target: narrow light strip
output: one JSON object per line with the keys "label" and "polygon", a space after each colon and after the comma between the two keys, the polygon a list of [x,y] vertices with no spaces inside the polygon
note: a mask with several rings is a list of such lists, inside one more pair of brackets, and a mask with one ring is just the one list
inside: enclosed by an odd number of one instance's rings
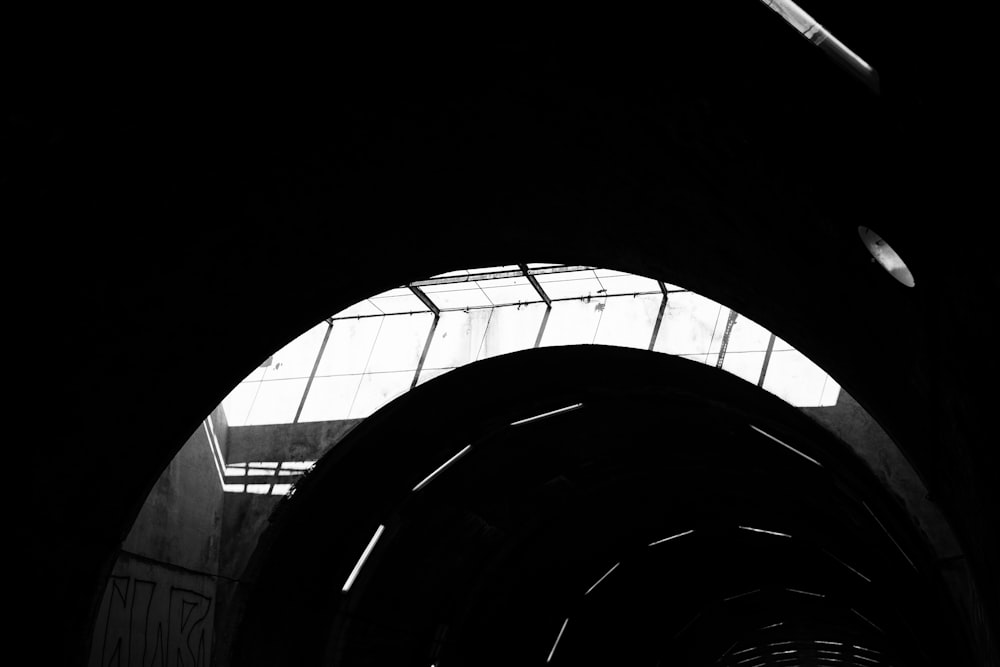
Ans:
{"label": "narrow light strip", "polygon": [[918,570],[916,566],[892,535],[886,528],[867,504],[866,502],[862,501],[862,504],[890,540],[896,547],[910,565],[915,571]]}
{"label": "narrow light strip", "polygon": [[412,490],[414,492],[418,491],[425,486],[448,467],[462,457],[471,449],[471,445],[468,445],[454,455],[431,473],[415,486]]}
{"label": "narrow light strip", "polygon": [[722,655],[717,658],[716,662],[720,661],[728,655],[729,655],[733,648],[737,646],[738,642],[734,642]]}
{"label": "narrow light strip", "polygon": [[384,524],[379,526],[344,584],[342,588],[342,592],[348,592],[358,575],[362,567],[371,553],[385,528]]}
{"label": "narrow light strip", "polygon": [[791,538],[792,536],[788,534],[772,531],[745,526],[737,526],[741,529],[749,531],[754,532],[776,536]]}
{"label": "narrow light strip", "polygon": [[753,594],[759,592],[762,590],[758,588],[753,590],[731,596],[723,599],[724,602],[729,601]]}
{"label": "narrow light strip", "polygon": [[551,662],[557,647],[565,630],[568,623],[569,618],[566,618],[563,623],[546,661],[547,663]]}
{"label": "narrow light strip", "polygon": [[765,630],[781,626],[785,623],[781,622],[778,622],[773,624],[761,627],[759,630]]}
{"label": "narrow light strip", "polygon": [[812,17],[791,0],[762,0],[762,2],[776,12],[788,23],[794,27],[806,38],[826,52],[830,56],[839,61],[865,80],[874,90],[878,91],[878,76],[871,66],[825,29]]}
{"label": "narrow light strip", "polygon": [[766,432],[751,424],[749,425],[752,429],[762,435],[768,438],[803,458],[820,467],[823,467],[821,463],[815,459],[803,453],[798,450]]}
{"label": "narrow light strip", "polygon": [[532,422],[558,414],[578,409],[582,407],[584,403],[579,403],[548,412],[511,423],[511,426],[516,426]]}
{"label": "narrow light strip", "polygon": [[878,631],[884,634],[884,631],[870,620],[855,609],[851,608],[851,611]]}
{"label": "narrow light strip", "polygon": [[675,535],[655,541],[647,546],[654,546],[693,533],[695,530],[691,529]]}
{"label": "narrow light strip", "polygon": [[835,560],[849,570],[864,580],[868,583],[871,583],[871,579],[866,576],[839,558],[827,550],[823,549],[826,554]]}
{"label": "narrow light strip", "polygon": [[592,591],[609,575],[620,565],[620,561],[613,566],[601,577],[584,593],[587,595]]}
{"label": "narrow light strip", "polygon": [[686,624],[672,637],[671,641],[674,641],[684,633],[697,621],[699,620],[702,615],[702,612],[699,612]]}
{"label": "narrow light strip", "polygon": [[804,595],[822,598],[826,596],[823,594],[817,593],[796,589],[790,588],[786,588],[787,591]]}

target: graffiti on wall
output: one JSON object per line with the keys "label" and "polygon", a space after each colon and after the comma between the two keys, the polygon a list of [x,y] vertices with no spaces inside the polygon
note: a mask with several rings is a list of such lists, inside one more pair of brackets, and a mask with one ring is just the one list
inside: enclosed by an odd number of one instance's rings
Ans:
{"label": "graffiti on wall", "polygon": [[207,667],[211,662],[213,598],[201,592],[178,581],[165,581],[161,578],[125,575],[114,575],[109,580],[95,629],[91,651],[90,667]]}

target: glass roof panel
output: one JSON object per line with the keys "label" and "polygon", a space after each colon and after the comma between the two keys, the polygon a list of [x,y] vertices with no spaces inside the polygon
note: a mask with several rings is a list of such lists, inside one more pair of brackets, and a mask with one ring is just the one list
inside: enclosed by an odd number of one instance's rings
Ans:
{"label": "glass roof panel", "polygon": [[[425,347],[428,351],[420,383],[472,361],[533,347],[545,322],[541,343],[546,346],[594,343],[647,349],[662,300],[657,281],[609,269],[576,269],[536,276],[554,303],[550,313],[526,277],[517,274],[508,278],[425,286],[424,291],[443,311],[427,348],[433,316],[408,288],[393,288],[340,312],[352,317],[335,321],[302,414],[301,421],[338,419],[374,410],[391,395],[407,390]],[[228,419],[233,426],[291,421],[329,325],[323,321],[272,355],[267,364],[255,370],[222,401]],[[654,349],[714,366],[718,358],[730,311],[710,299],[670,285],[675,291],[669,295]],[[764,387],[797,406],[836,404],[840,386],[781,338],[777,338]],[[747,317],[737,316],[729,336],[724,369],[750,382],[757,382],[771,333]],[[453,276],[520,270],[514,264],[441,274]],[[531,264],[532,268],[562,267],[557,264]],[[615,296],[597,295],[604,289]]]}
{"label": "glass roof panel", "polygon": [[363,373],[370,354],[385,317],[367,318],[335,321],[321,361],[317,369],[317,376],[356,374]]}
{"label": "glass roof panel", "polygon": [[476,281],[494,305],[525,303],[537,301],[541,301],[541,298],[525,276],[518,277]]}
{"label": "glass roof panel", "polygon": [[795,348],[788,343],[780,337],[776,337],[773,349],[776,350],[792,350]]}
{"label": "glass roof panel", "polygon": [[766,351],[770,336],[770,332],[743,315],[739,315],[730,333],[727,349],[727,353],[733,352]]}
{"label": "glass roof panel", "polygon": [[604,277],[600,280],[603,288],[607,290],[608,295],[632,294],[644,292],[651,292],[660,293],[661,291],[658,282],[655,280],[638,276],[624,275],[615,277]]}
{"label": "glass roof panel", "polygon": [[262,380],[267,369],[273,361],[273,354],[257,368],[248,375],[242,382],[253,382]]}
{"label": "glass roof panel", "polygon": [[371,303],[382,312],[386,314],[395,314],[415,312],[429,312],[423,302],[408,289],[401,290],[391,290],[379,296],[370,298]]}
{"label": "glass roof panel", "polygon": [[647,350],[662,300],[662,294],[655,295],[628,296],[608,298],[597,332],[594,343],[598,344],[628,347]]}
{"label": "glass roof panel", "polygon": [[361,382],[362,375],[343,375],[345,376],[316,377],[311,385],[299,419],[300,422],[336,420],[347,419],[350,413],[350,409]]}
{"label": "glass roof panel", "polygon": [[763,388],[789,403],[798,407],[819,405],[821,400],[827,375],[824,371],[797,350],[773,352],[768,365]]}
{"label": "glass roof panel", "polygon": [[382,314],[382,311],[377,308],[369,299],[365,299],[335,314],[333,318],[341,318],[363,316],[369,316]]}
{"label": "glass roof panel", "polygon": [[349,416],[353,419],[368,417],[381,407],[410,389],[414,376],[414,371],[406,371],[402,372],[370,373],[363,376]]}
{"label": "glass roof panel", "polygon": [[321,344],[329,326],[325,321],[318,324],[291,342],[273,355],[272,362],[265,370],[263,380],[267,381],[294,378],[308,378],[312,372]]}
{"label": "glass roof panel", "polygon": [[259,382],[244,382],[236,386],[223,401],[223,409],[229,426],[244,426],[252,404],[259,388]]}
{"label": "glass roof panel", "polygon": [[473,282],[436,285],[430,285],[421,288],[439,309],[455,309],[483,307],[493,305],[476,282]]}
{"label": "glass roof panel", "polygon": [[421,371],[417,385],[425,384],[424,383],[442,375],[454,369],[455,368],[427,369],[426,368]]}
{"label": "glass roof panel", "polygon": [[593,271],[589,270],[584,272],[574,272],[547,274],[536,276],[542,288],[551,299],[582,298],[589,296],[598,297],[603,295],[603,286],[594,275]]}
{"label": "glass roof panel", "polygon": [[827,376],[820,399],[819,406],[828,407],[837,405],[841,389],[840,385],[831,377],[828,374]]}
{"label": "glass roof panel", "polygon": [[599,323],[606,305],[604,297],[588,300],[561,301],[553,303],[551,314],[547,321],[541,343],[543,347],[563,345],[588,344],[593,343]]}
{"label": "glass roof panel", "polygon": [[491,314],[491,309],[478,309],[467,312],[446,312],[441,314],[424,366],[425,369],[452,368],[470,363],[476,359],[479,353]]}
{"label": "glass roof panel", "polygon": [[721,305],[702,296],[691,292],[670,293],[656,342],[654,351],[672,354],[687,355],[704,354],[708,353],[718,325],[724,329],[725,321],[720,322],[720,316],[723,309]]}
{"label": "glass roof panel", "polygon": [[723,370],[733,374],[749,382],[755,384],[759,381],[760,373],[766,353],[764,352],[737,352],[727,351],[723,361]]}
{"label": "glass roof panel", "polygon": [[434,317],[430,312],[424,314],[408,315],[384,318],[373,348],[366,372],[411,371],[416,369],[426,343]]}
{"label": "glass roof panel", "polygon": [[616,270],[603,268],[598,268],[594,267],[594,272],[597,277],[602,279],[608,277],[628,276],[633,275],[628,273]]}
{"label": "glass roof panel", "polygon": [[297,412],[308,378],[262,381],[260,387],[245,423],[247,425],[291,423]]}
{"label": "glass roof panel", "polygon": [[526,349],[533,347],[545,313],[547,309],[544,303],[516,307],[493,308],[486,332],[477,360]]}
{"label": "glass roof panel", "polygon": [[411,296],[412,292],[406,287],[398,287],[387,290],[370,298],[388,298],[406,296]]}
{"label": "glass roof panel", "polygon": [[[676,356],[703,364],[708,364],[710,355],[709,354],[705,353],[701,354],[681,354]],[[715,358],[712,359],[712,365],[716,364],[715,363]],[[717,355],[711,355],[713,357],[717,357]]]}

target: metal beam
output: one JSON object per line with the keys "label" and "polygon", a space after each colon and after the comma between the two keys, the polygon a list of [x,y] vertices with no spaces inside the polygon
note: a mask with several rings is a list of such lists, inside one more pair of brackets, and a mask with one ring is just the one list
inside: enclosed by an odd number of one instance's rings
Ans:
{"label": "metal beam", "polygon": [[[491,280],[505,278],[521,277],[525,274],[521,269],[513,270],[475,273],[464,275],[435,277],[411,282],[407,286],[421,287],[435,285],[453,284],[484,280]],[[575,272],[593,270],[594,267],[573,265],[575,266],[558,266],[527,269],[531,275],[544,275],[558,273]]]}
{"label": "metal beam", "polygon": [[536,338],[533,348],[539,348],[545,331],[550,314],[552,312],[551,305],[544,313]]}
{"label": "metal beam", "polygon": [[407,286],[414,295],[434,314],[436,319],[440,314],[440,310],[436,304],[429,298],[425,292],[418,287],[411,285]]}
{"label": "metal beam", "polygon": [[661,281],[660,284],[662,292],[662,296],[656,321],[652,333],[648,349],[648,350],[653,352],[667,304],[668,300],[668,295],[664,285]]}
{"label": "metal beam", "polygon": [[435,313],[428,335],[411,384],[411,390],[417,386],[421,372],[433,340],[437,325],[440,319],[440,313]]}
{"label": "metal beam", "polygon": [[722,368],[729,341],[730,335],[738,315],[734,310],[730,309],[730,311],[725,328],[718,358],[716,368]]}
{"label": "metal beam", "polygon": [[300,417],[309,393],[312,384],[325,350],[331,334],[333,326],[333,322],[332,318],[327,318],[328,328],[322,342],[313,366],[293,421],[293,423],[298,423]]}
{"label": "metal beam", "polygon": [[552,301],[542,288],[534,274],[530,273],[526,264],[519,264],[524,276],[526,277],[532,286],[546,304],[548,308],[552,308]]}
{"label": "metal beam", "polygon": [[[540,300],[534,301],[515,303],[478,305],[479,306],[465,306],[445,308],[440,308],[440,313],[455,312],[462,312],[477,310],[520,306],[544,302]],[[379,313],[364,315],[353,315],[328,318],[328,321],[356,320],[370,318],[391,317],[405,315],[428,314],[426,310],[420,311],[406,311],[394,313]],[[611,299],[649,295],[662,294],[658,291],[647,291],[643,292],[609,295],[601,295],[595,298]],[[578,301],[587,297],[577,296],[572,297],[552,298],[552,304],[567,301]],[[674,290],[669,293],[687,292],[689,290]]]}
{"label": "metal beam", "polygon": [[773,350],[776,337],[774,333],[771,333],[768,343],[758,382],[758,387],[763,387],[764,382],[769,363]]}

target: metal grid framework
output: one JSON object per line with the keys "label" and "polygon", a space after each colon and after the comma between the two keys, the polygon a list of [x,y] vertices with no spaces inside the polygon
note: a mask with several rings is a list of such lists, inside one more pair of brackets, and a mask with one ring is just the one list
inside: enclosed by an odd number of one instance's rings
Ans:
{"label": "metal grid framework", "polygon": [[824,639],[791,639],[768,641],[756,645],[735,644],[716,664],[724,667],[817,666],[877,667],[890,665],[882,651],[866,647],[854,640],[839,637]]}
{"label": "metal grid framework", "polygon": [[711,365],[750,381],[799,407],[835,404],[840,388],[832,378],[782,340],[745,317],[689,290],[645,277],[596,267],[558,264],[518,264],[451,272],[391,289],[357,303],[325,320],[274,354],[230,393],[223,405],[231,426],[363,418],[406,391],[466,363],[532,347],[575,344],[607,344],[667,353]]}

